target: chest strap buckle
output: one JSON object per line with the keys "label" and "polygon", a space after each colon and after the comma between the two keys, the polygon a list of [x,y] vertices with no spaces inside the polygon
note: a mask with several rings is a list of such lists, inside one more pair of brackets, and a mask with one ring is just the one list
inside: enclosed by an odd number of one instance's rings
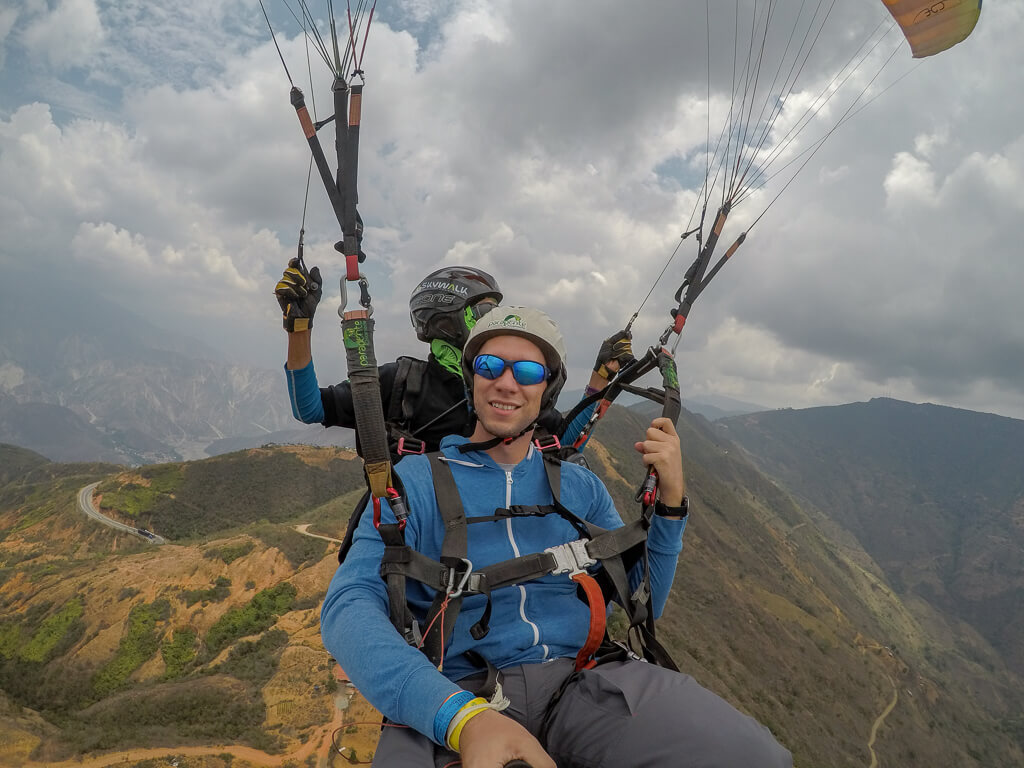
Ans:
{"label": "chest strap buckle", "polygon": [[590,556],[586,548],[588,541],[580,539],[553,547],[545,548],[545,552],[551,554],[555,561],[555,565],[550,572],[554,575],[568,573],[572,576],[586,572],[586,567],[597,564],[597,560]]}

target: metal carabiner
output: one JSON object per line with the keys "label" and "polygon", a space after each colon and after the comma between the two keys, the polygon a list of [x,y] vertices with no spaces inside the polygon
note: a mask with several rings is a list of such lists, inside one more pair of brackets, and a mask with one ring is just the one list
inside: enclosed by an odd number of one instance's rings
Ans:
{"label": "metal carabiner", "polygon": [[[368,286],[368,279],[361,273],[359,273],[360,304],[367,312],[367,317],[372,316],[373,312]],[[338,314],[340,318],[344,319],[348,296],[347,279],[343,276],[340,280],[340,292],[341,300],[338,310]]]}
{"label": "metal carabiner", "polygon": [[452,587],[456,580],[457,575],[457,571],[455,567],[450,567],[448,583],[446,591],[446,595],[448,599],[458,598],[462,595],[470,580],[472,574],[473,564],[468,558],[460,558],[462,562],[466,565],[466,569],[459,582],[457,587],[453,591]]}

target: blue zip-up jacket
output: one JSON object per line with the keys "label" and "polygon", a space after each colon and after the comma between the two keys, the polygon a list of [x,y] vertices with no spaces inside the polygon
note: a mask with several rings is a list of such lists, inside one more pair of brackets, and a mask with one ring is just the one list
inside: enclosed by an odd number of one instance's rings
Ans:
{"label": "blue zip-up jacket", "polygon": [[[386,586],[379,573],[384,546],[369,514],[362,517],[352,549],[332,580],[321,613],[322,642],[373,706],[394,722],[410,726],[441,744],[453,709],[444,703],[461,690],[454,682],[476,671],[462,654],[473,649],[499,668],[575,656],[586,640],[590,619],[588,606],[577,597],[576,584],[564,573],[493,591],[490,631],[481,641],[473,640],[468,630],[482,615],[486,598],[478,594],[465,599],[440,671],[420,651],[406,643],[390,622]],[[485,452],[460,453],[457,448],[469,440],[451,435],[442,441],[442,453],[452,471],[467,518],[493,515],[495,509],[514,505],[551,504],[553,500],[540,453],[531,448],[526,458],[507,473]],[[468,557],[476,568],[579,539],[578,531],[556,514],[541,517],[520,517],[468,525]],[[429,461],[425,456],[408,456],[396,468],[407,492],[410,514],[405,531],[406,543],[429,558],[439,558],[444,530],[434,493]],[[576,515],[605,529],[624,525],[605,487],[594,474],[578,465],[562,463],[560,500]],[[654,615],[661,615],[672,583],[686,521],[654,517],[648,535]],[[407,589],[409,605],[421,622],[434,597],[432,591],[410,579]],[[382,503],[382,520],[394,523],[393,513]]]}

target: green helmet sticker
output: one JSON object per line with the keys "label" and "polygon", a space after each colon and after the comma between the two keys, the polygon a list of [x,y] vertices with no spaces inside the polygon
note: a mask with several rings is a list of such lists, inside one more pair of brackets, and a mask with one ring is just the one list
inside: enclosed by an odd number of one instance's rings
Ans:
{"label": "green helmet sticker", "polygon": [[516,314],[508,314],[501,320],[493,324],[494,327],[502,327],[526,329],[527,325],[523,320],[521,316]]}

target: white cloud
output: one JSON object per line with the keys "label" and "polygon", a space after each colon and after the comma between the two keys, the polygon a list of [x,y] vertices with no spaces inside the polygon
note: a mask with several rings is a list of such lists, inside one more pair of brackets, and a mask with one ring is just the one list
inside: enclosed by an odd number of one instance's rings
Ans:
{"label": "white cloud", "polygon": [[136,277],[150,277],[149,271],[155,266],[147,248],[143,237],[118,228],[108,222],[97,224],[83,223],[71,242],[72,253],[78,258],[121,271],[128,269],[137,272]]}
{"label": "white cloud", "polygon": [[885,188],[890,206],[897,207],[907,204],[920,204],[932,206],[938,204],[935,173],[927,162],[918,158],[907,152],[900,152],[893,160],[892,169],[885,180]]}
{"label": "white cloud", "polygon": [[[441,263],[471,262],[495,274],[511,302],[535,302],[550,310],[572,339],[572,381],[584,381],[597,344],[632,316],[677,244],[681,248],[633,327],[637,350],[653,343],[671,320],[672,295],[696,251],[696,238],[678,239],[700,202],[696,188],[731,100],[720,89],[731,78],[721,46],[714,47],[709,128],[703,10],[676,3],[638,9],[613,0],[553,3],[536,0],[407,0],[380,10],[367,51],[360,167],[360,202],[381,357],[423,350],[409,332],[405,302],[414,281]],[[1024,1],[1009,0],[986,8],[976,36],[945,55],[928,60],[833,135],[762,220],[695,306],[679,348],[684,390],[721,393],[770,405],[820,404],[883,394],[1018,407],[1024,369],[1017,309],[1024,196],[1024,105],[1011,98],[1024,57],[1015,41],[1024,27]],[[15,71],[0,71],[0,211],[6,236],[0,259],[37,259],[95,291],[108,291],[161,324],[219,335],[222,348],[274,365],[283,346],[271,287],[296,245],[309,155],[287,97],[288,85],[257,8],[246,0],[155,5],[139,0],[101,4],[64,0],[0,11],[0,50],[36,52],[26,97]],[[798,121],[845,56],[841,49],[880,20],[861,4],[844,4],[787,102],[760,157]],[[333,313],[342,261],[332,247],[338,228],[314,170],[306,218],[307,263],[321,265],[329,288],[320,312]],[[283,53],[321,118],[328,114],[329,75],[314,61],[314,88],[305,83],[305,44],[293,23],[276,28]],[[732,212],[718,254],[766,208],[789,175],[783,174]],[[798,155],[846,109],[841,93],[800,140],[782,150],[778,167]],[[340,356],[330,323],[317,332],[318,369],[325,373]],[[732,30],[732,4],[712,5],[713,31]],[[49,50],[73,18],[85,33],[59,51]],[[850,80],[851,95],[868,84],[867,66]],[[906,62],[872,87],[872,95],[905,71]],[[333,163],[333,132],[328,126],[321,137]]]}
{"label": "white cloud", "polygon": [[944,127],[936,131],[930,133],[917,136],[914,141],[914,148],[916,153],[927,158],[931,158],[940,150],[949,145],[950,139],[948,129]]}
{"label": "white cloud", "polygon": [[60,0],[55,8],[32,19],[23,31],[23,43],[30,55],[44,60],[59,71],[70,67],[87,65],[104,41],[105,34],[95,0]]}

